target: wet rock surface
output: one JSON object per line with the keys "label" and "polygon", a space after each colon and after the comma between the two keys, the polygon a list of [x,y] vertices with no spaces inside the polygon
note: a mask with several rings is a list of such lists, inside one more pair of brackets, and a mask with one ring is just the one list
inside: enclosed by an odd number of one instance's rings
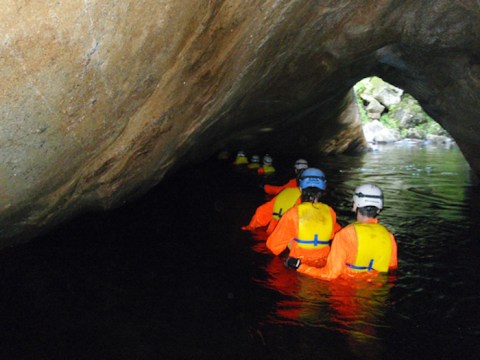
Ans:
{"label": "wet rock surface", "polygon": [[81,212],[115,207],[144,193],[168,174],[191,161],[202,161],[223,148],[263,148],[274,154],[314,151],[329,153],[361,150],[365,145],[350,89],[361,78],[376,75],[416,97],[429,114],[451,134],[476,172],[480,172],[478,107],[480,82],[479,47],[480,14],[476,1],[455,2],[443,0],[431,2],[405,1],[340,2],[232,0],[226,1],[163,1],[81,2],[4,2],[0,7],[2,38],[0,109],[2,120],[0,131],[0,205],[1,247],[27,239]]}

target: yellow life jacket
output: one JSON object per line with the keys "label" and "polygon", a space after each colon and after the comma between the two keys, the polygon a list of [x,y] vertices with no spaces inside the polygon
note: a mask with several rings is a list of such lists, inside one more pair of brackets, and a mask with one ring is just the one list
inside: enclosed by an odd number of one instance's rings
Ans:
{"label": "yellow life jacket", "polygon": [[286,188],[279,193],[275,198],[273,209],[273,213],[272,218],[278,220],[279,220],[286,211],[294,206],[301,195],[301,190],[297,187],[295,188]]}
{"label": "yellow life jacket", "polygon": [[260,164],[258,163],[250,163],[246,166],[250,169],[258,169],[260,166]]}
{"label": "yellow life jacket", "polygon": [[299,219],[298,230],[298,237],[294,239],[298,246],[305,249],[319,249],[329,245],[333,227],[333,219],[328,205],[321,203],[316,203],[306,202],[298,205],[298,215]]}
{"label": "yellow life jacket", "polygon": [[263,170],[265,174],[272,173],[276,171],[274,167],[270,165],[263,165]]}
{"label": "yellow life jacket", "polygon": [[235,165],[239,165],[248,164],[249,162],[247,157],[245,156],[237,156],[233,163]]}
{"label": "yellow life jacket", "polygon": [[392,245],[390,236],[388,231],[382,224],[368,223],[353,223],[357,236],[357,241],[358,245],[356,258],[354,264],[345,264],[354,270],[361,271],[368,271],[375,270],[381,272],[388,272],[392,250]]}

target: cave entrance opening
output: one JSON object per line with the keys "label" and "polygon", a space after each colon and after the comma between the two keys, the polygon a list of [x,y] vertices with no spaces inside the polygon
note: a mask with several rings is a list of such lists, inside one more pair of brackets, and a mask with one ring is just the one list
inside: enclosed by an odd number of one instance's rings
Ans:
{"label": "cave entrance opening", "polygon": [[379,77],[373,76],[361,80],[353,87],[366,139],[369,142],[393,142],[407,139],[415,141],[428,141],[436,143],[449,144],[453,143],[452,138],[446,130],[425,112],[419,103],[414,97],[403,90],[390,84]]}

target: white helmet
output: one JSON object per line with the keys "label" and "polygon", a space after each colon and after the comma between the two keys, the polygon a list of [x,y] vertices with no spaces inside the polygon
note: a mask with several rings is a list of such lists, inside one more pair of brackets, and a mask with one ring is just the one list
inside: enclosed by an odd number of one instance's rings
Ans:
{"label": "white helmet", "polygon": [[354,206],[356,206],[359,208],[370,206],[378,207],[379,211],[383,209],[383,193],[381,189],[375,185],[371,184],[366,184],[364,185],[358,186],[355,190],[353,197]]}
{"label": "white helmet", "polygon": [[263,157],[263,164],[268,166],[271,165],[272,165],[273,160],[271,156],[267,154]]}
{"label": "white helmet", "polygon": [[295,170],[300,170],[308,168],[308,162],[304,159],[297,159],[294,165]]}

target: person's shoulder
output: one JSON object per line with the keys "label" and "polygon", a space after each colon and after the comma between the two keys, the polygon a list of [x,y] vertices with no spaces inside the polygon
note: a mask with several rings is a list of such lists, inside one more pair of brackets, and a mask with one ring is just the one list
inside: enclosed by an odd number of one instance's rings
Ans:
{"label": "person's shoulder", "polygon": [[337,235],[341,236],[346,235],[350,233],[355,232],[355,230],[354,223],[349,223],[351,224],[347,224],[340,229],[337,233]]}
{"label": "person's shoulder", "polygon": [[387,231],[391,234],[393,235],[392,231],[385,225],[379,222],[376,223],[379,225],[380,225]]}
{"label": "person's shoulder", "polygon": [[297,179],[295,178],[293,178],[289,180],[285,185],[286,186],[297,187]]}
{"label": "person's shoulder", "polygon": [[325,202],[319,202],[328,208],[330,210],[335,213],[335,210],[332,206]]}
{"label": "person's shoulder", "polygon": [[298,215],[298,209],[301,204],[297,204],[287,210],[283,215],[282,218],[285,217],[299,216]]}
{"label": "person's shoulder", "polygon": [[343,230],[353,231],[354,229],[355,224],[354,222],[352,223],[344,223],[342,229]]}

